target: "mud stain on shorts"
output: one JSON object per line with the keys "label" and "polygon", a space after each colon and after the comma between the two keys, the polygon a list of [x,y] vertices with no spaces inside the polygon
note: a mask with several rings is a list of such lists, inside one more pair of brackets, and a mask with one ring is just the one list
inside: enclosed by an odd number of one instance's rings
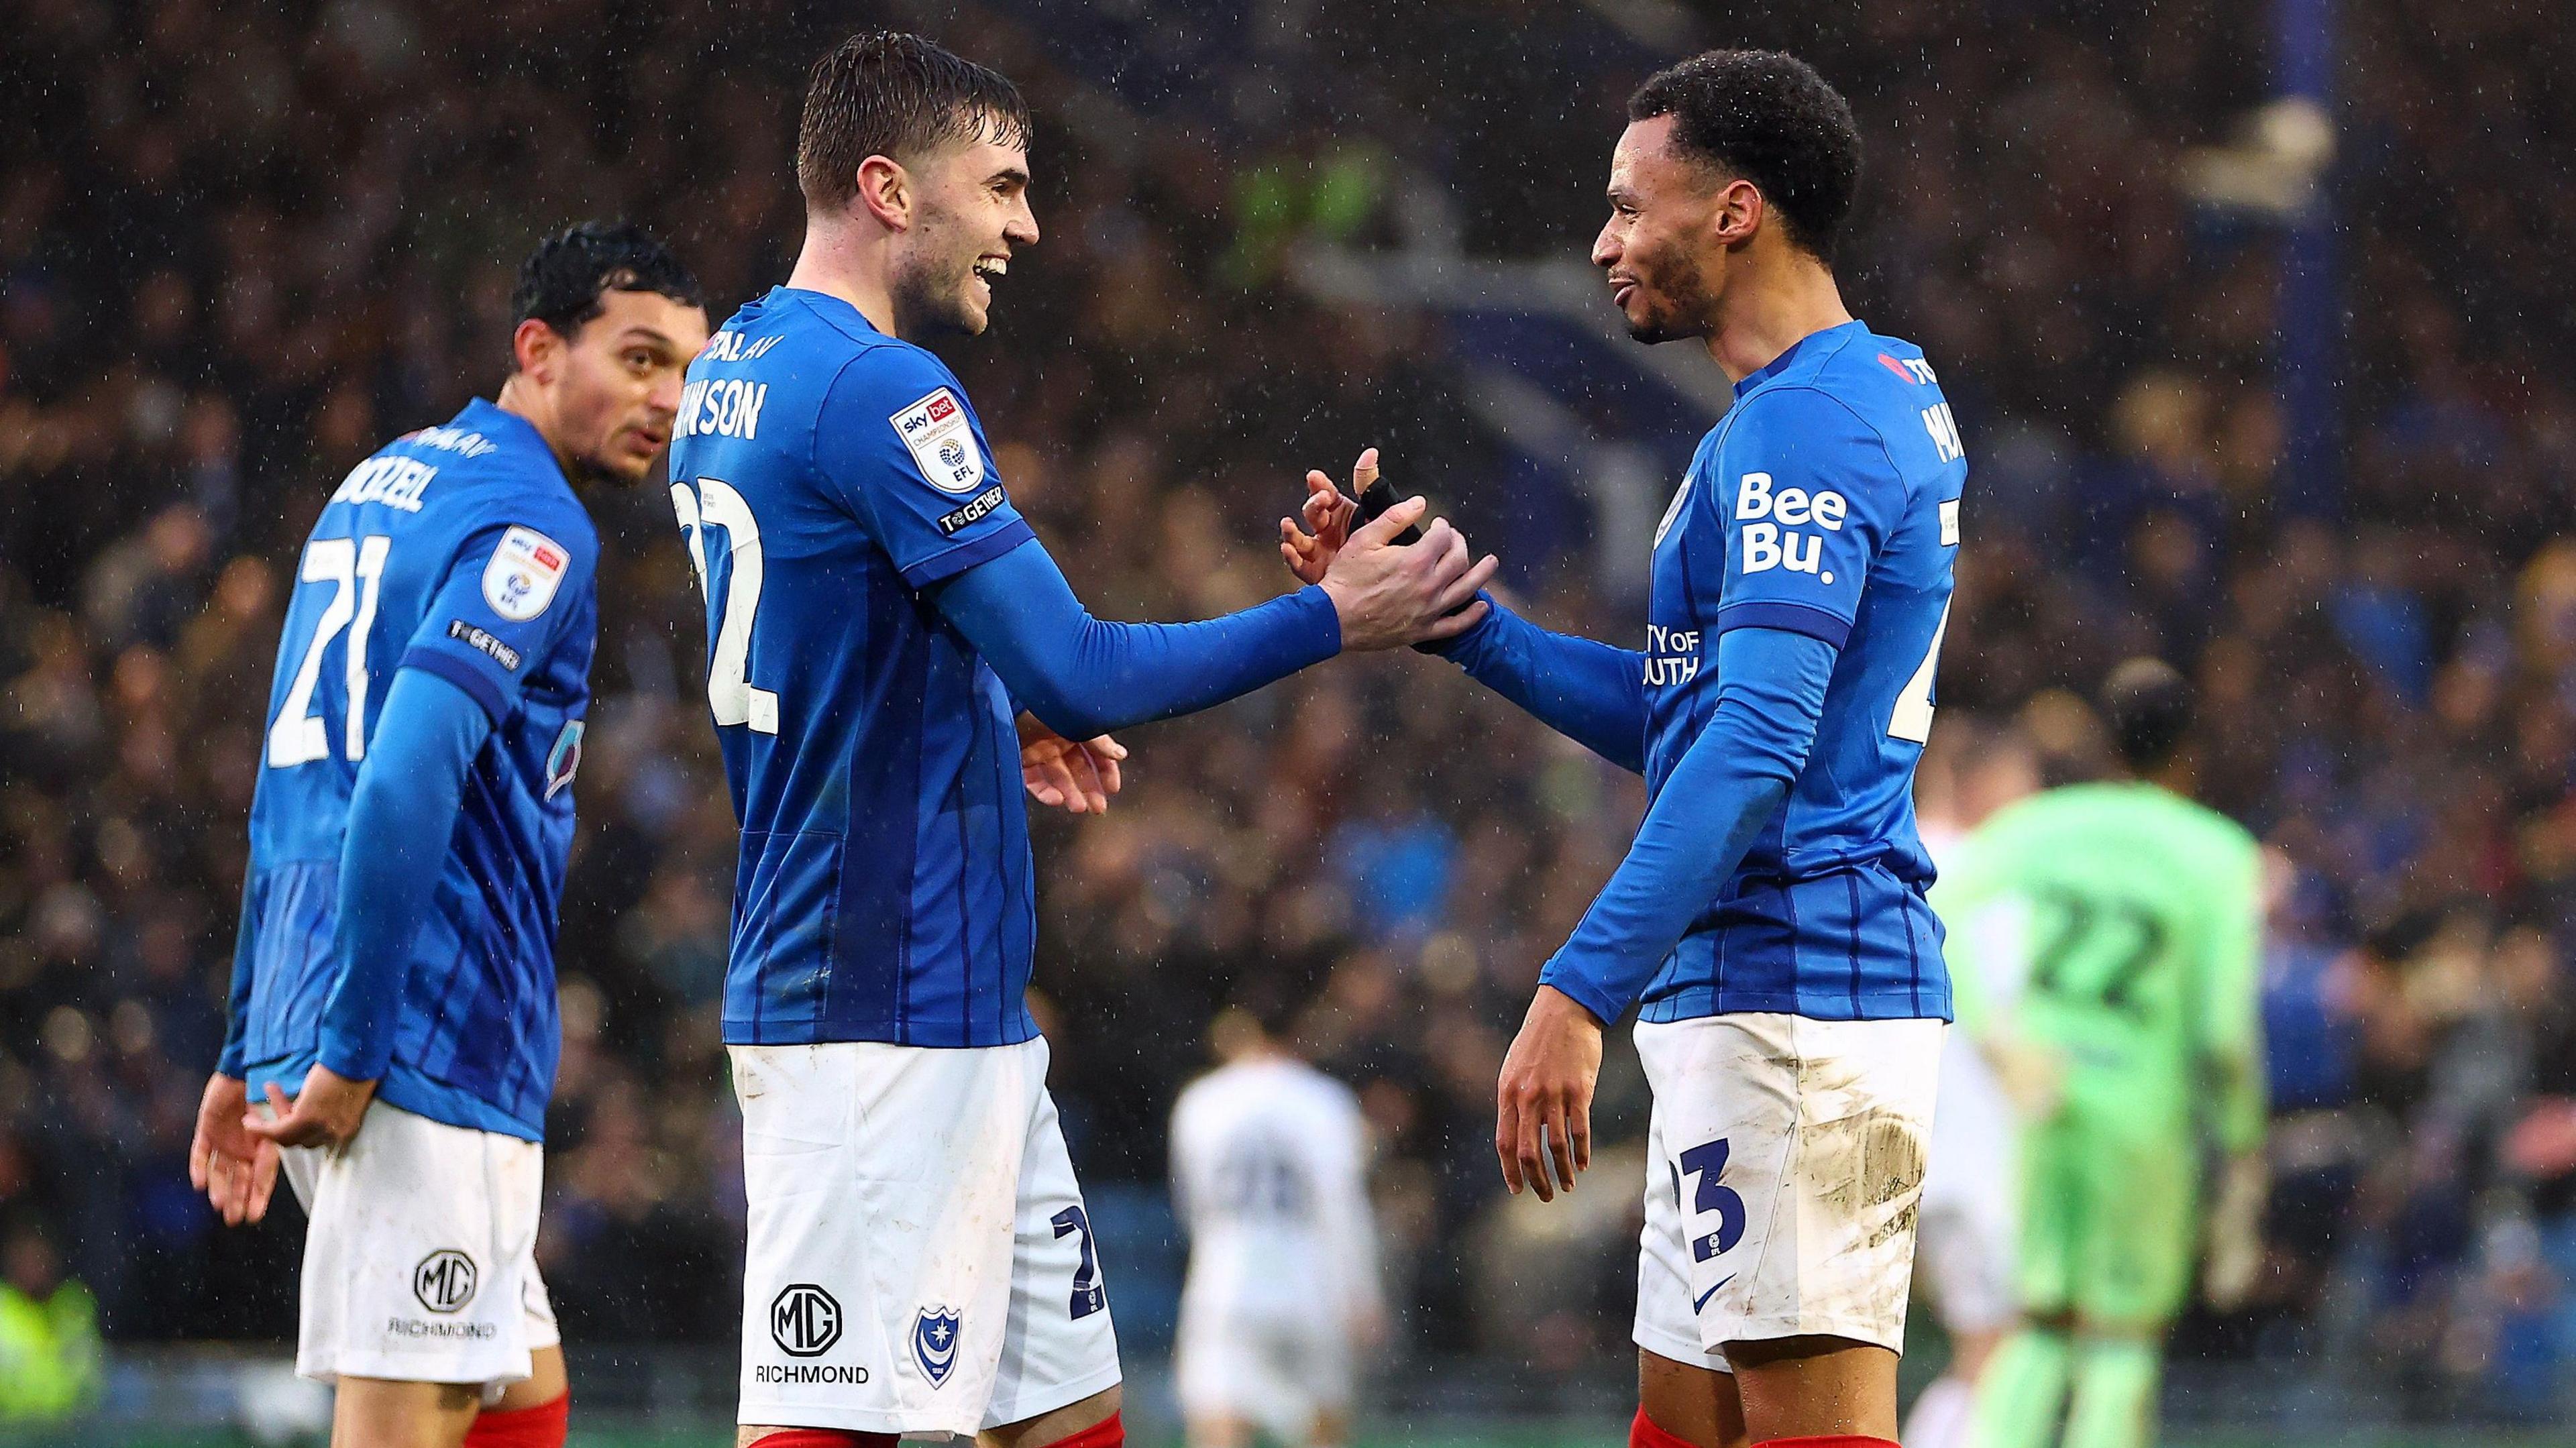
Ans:
{"label": "mud stain on shorts", "polygon": [[1875,1248],[1914,1230],[1928,1155],[1927,1133],[1903,1113],[1874,1107],[1846,1118],[1811,1127],[1807,1149],[1821,1204],[1838,1219],[1871,1224],[1863,1245]]}

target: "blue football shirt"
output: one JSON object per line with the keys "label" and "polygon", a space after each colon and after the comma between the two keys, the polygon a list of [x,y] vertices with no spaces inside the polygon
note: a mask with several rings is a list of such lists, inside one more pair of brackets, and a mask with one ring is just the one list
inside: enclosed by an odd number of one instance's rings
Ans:
{"label": "blue football shirt", "polygon": [[294,1093],[317,1055],[324,1004],[336,974],[333,946],[339,868],[351,795],[394,670],[421,669],[454,684],[483,707],[494,728],[472,765],[431,911],[406,955],[390,1064],[377,1093],[392,1105],[449,1124],[539,1139],[560,1048],[553,958],[557,913],[574,821],[571,781],[578,764],[596,630],[596,531],[548,447],[527,420],[478,399],[447,425],[402,436],[354,469],[331,496],[301,555],[282,633],[254,802],[242,948],[251,973],[247,1007],[235,1021],[224,1064],[248,1079],[254,1101],[270,1080]]}
{"label": "blue football shirt", "polygon": [[1939,922],[1923,899],[1934,871],[1915,829],[1910,783],[1932,720],[1934,669],[1948,614],[1966,463],[1949,406],[1919,349],[1853,322],[1813,334],[1737,385],[1735,405],[1703,441],[1656,535],[1647,653],[1647,788],[1657,794],[1716,708],[1715,642],[1725,630],[1755,625],[1811,635],[1839,648],[1813,749],[1784,806],[1755,841],[1718,901],[1698,918],[1642,996],[1641,1018],[1661,1022],[1729,1012],[1784,1012],[1825,1019],[1945,1017],[1951,1012]]}
{"label": "blue football shirt", "polygon": [[958,380],[928,351],[876,331],[852,305],[825,294],[782,286],[741,308],[712,338],[690,369],[675,430],[671,469],[674,507],[707,603],[708,696],[742,833],[723,1014],[725,1040],[752,1045],[864,1039],[934,1047],[1004,1046],[1037,1034],[1024,1000],[1035,940],[1034,879],[1011,699],[991,667],[924,591],[1031,538],[993,469],[989,444]]}

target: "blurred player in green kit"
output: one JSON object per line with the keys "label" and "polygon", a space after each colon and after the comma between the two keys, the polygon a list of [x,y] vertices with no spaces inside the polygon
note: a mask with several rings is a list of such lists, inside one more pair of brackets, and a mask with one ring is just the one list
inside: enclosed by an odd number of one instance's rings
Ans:
{"label": "blurred player in green kit", "polygon": [[2262,912],[2258,843],[2241,827],[2187,798],[2191,688],[2164,663],[2136,659],[2114,670],[2101,699],[2104,719],[2127,777],[2049,790],[1997,813],[1964,841],[1932,897],[1948,924],[1959,1024],[1995,1062],[2023,1123],[2018,1294],[2022,1319],[1981,1378],[1970,1437],[1974,1448],[2136,1448],[2151,1441],[2165,1330],[2188,1300],[2200,1236],[2203,1151],[2213,1143],[2226,1157],[2209,1222],[2203,1290],[2220,1307],[2242,1299],[2258,1264],[2265,1104],[2260,1067],[2258,949]]}

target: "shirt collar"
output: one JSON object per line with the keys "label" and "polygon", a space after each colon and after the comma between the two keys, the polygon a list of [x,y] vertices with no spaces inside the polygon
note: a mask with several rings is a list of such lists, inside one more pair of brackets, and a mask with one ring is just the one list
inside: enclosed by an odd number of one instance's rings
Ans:
{"label": "shirt collar", "polygon": [[1810,334],[1794,343],[1769,363],[1747,376],[1735,385],[1734,395],[1739,399],[1755,387],[1786,370],[1800,356],[1830,338],[1839,338],[1863,325],[1858,319]]}
{"label": "shirt collar", "polygon": [[773,287],[763,300],[794,300],[815,311],[844,314],[872,334],[883,335],[856,306],[841,297],[825,292],[780,284]]}
{"label": "shirt collar", "polygon": [[488,399],[477,397],[470,400],[448,426],[456,429],[480,433],[498,443],[508,443],[529,449],[544,460],[549,470],[561,477],[562,469],[551,447],[530,420],[506,409]]}

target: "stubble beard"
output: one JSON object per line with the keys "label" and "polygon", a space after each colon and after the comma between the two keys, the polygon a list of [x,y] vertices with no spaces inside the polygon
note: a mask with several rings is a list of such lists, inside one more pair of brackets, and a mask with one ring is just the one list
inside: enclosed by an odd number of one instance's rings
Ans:
{"label": "stubble beard", "polygon": [[[939,336],[978,336],[989,320],[976,314],[964,295],[974,276],[970,257],[962,273],[949,269],[943,261],[918,260],[899,269],[892,279],[889,298],[898,337],[916,342]],[[925,213],[919,253],[944,252],[945,218],[935,213]]]}
{"label": "stubble beard", "polygon": [[1712,309],[1706,296],[1701,268],[1686,256],[1676,258],[1670,274],[1655,290],[1671,300],[1661,308],[1650,305],[1646,319],[1629,323],[1630,336],[1641,344],[1654,345],[1706,336],[1709,327],[1706,319]]}

